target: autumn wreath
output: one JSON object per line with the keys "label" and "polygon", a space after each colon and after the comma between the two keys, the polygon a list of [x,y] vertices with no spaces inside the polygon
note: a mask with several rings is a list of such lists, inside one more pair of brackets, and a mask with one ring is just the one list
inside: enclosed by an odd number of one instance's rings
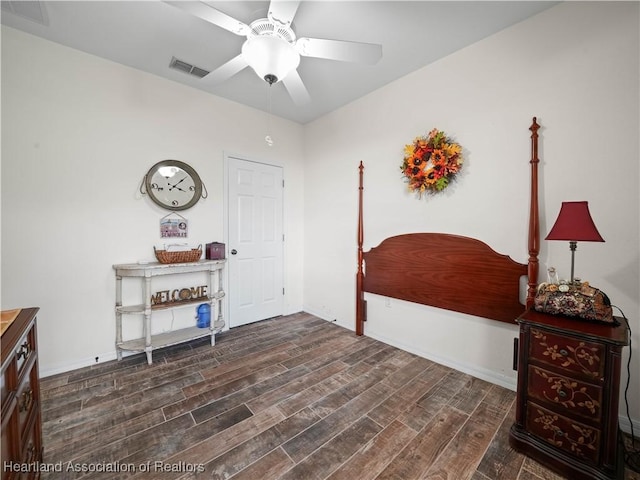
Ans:
{"label": "autumn wreath", "polygon": [[418,193],[420,197],[425,192],[434,193],[444,190],[460,170],[463,162],[460,145],[450,140],[442,130],[434,129],[426,136],[417,137],[412,143],[405,146],[404,157],[401,170],[408,183],[409,190]]}

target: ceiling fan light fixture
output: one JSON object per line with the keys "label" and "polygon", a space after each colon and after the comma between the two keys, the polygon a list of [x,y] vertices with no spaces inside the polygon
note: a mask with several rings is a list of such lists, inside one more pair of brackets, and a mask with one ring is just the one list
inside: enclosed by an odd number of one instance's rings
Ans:
{"label": "ceiling fan light fixture", "polygon": [[255,71],[258,76],[271,84],[284,79],[289,73],[297,68],[300,62],[300,56],[293,45],[280,37],[269,35],[252,36],[246,40],[242,47],[242,55],[247,64]]}

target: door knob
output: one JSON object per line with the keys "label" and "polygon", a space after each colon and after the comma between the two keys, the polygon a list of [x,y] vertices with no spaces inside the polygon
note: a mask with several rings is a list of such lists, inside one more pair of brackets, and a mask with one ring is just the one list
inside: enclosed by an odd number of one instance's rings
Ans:
{"label": "door knob", "polygon": [[237,250],[236,249],[232,249],[230,253],[233,255],[236,255],[237,254]]}

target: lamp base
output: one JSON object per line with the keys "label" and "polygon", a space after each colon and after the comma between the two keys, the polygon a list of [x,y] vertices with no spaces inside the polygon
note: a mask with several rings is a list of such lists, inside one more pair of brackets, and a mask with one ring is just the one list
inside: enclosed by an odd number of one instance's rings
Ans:
{"label": "lamp base", "polygon": [[574,282],[574,272],[575,256],[575,252],[577,248],[577,241],[570,241],[571,259],[571,272],[570,281],[572,285]]}

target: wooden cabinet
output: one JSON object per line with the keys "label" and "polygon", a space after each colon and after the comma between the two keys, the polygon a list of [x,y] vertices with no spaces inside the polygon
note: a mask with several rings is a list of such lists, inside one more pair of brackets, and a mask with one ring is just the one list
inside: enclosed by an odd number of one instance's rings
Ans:
{"label": "wooden cabinet", "polygon": [[41,412],[38,364],[36,320],[37,308],[26,308],[20,310],[16,317],[8,325],[2,334],[0,345],[2,368],[0,380],[2,419],[1,450],[2,480],[17,479],[34,479],[40,477],[38,466],[42,460],[43,451],[42,442]]}
{"label": "wooden cabinet", "polygon": [[[215,336],[225,326],[222,309],[222,300],[225,295],[223,288],[222,275],[226,260],[201,260],[196,262],[169,264],[154,263],[142,264],[134,263],[113,265],[116,275],[116,347],[118,360],[122,360],[122,351],[146,352],[148,364],[152,363],[152,350],[207,336],[211,336],[211,345],[215,345]],[[195,326],[152,335],[152,313],[164,309],[181,307],[207,302],[211,307],[211,319],[209,328],[199,328]],[[205,295],[193,298],[189,289],[184,288],[175,290],[175,301],[152,305],[152,278],[160,276],[200,273],[207,274],[207,290]],[[122,277],[136,277],[143,281],[144,304],[122,305]],[[143,315],[143,337],[129,340],[123,340],[122,323],[124,315]]]}
{"label": "wooden cabinet", "polygon": [[622,479],[624,472],[621,448],[619,444],[618,412],[620,385],[621,353],[624,346],[628,344],[628,332],[624,319],[619,319],[621,326],[612,326],[528,311],[518,319],[520,325],[516,419],[510,431],[510,446],[572,480],[587,479]]}

